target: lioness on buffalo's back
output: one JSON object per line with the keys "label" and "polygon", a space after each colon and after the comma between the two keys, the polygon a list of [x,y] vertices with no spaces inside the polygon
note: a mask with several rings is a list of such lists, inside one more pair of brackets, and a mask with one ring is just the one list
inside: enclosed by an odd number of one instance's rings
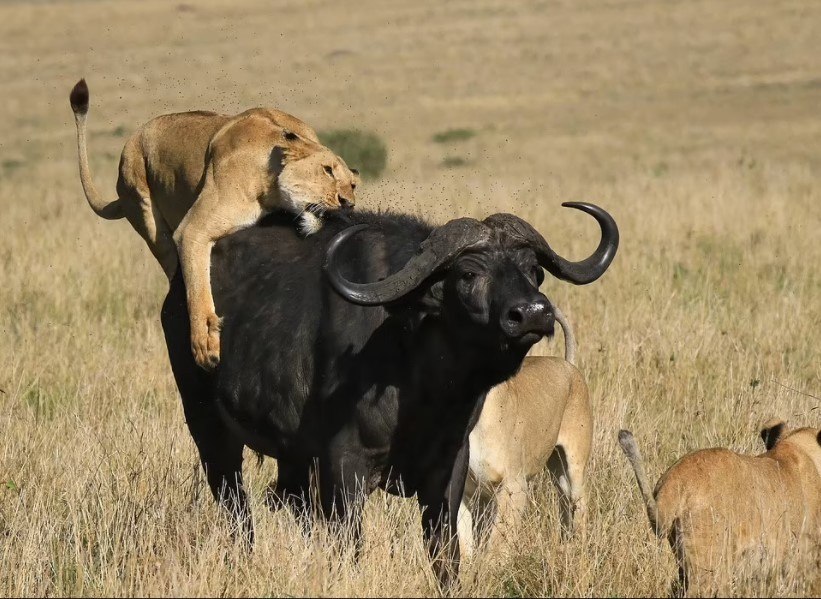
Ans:
{"label": "lioness on buffalo's back", "polygon": [[234,116],[199,111],[162,115],[144,124],[126,141],[120,161],[116,200],[106,201],[93,183],[87,157],[86,124],[90,95],[84,79],[73,87],[69,98],[76,121],[81,182],[88,202],[97,215],[107,219],[126,218],[146,242],[170,281],[177,268],[178,256],[186,282],[191,323],[191,347],[198,365],[209,368],[218,364],[220,321],[215,311],[210,282],[210,253],[215,240],[252,224],[271,211],[284,210],[294,214],[297,225],[307,235],[321,227],[321,216],[326,210],[353,206],[359,177],[341,158],[320,144],[315,131],[299,119],[276,109],[254,108]]}

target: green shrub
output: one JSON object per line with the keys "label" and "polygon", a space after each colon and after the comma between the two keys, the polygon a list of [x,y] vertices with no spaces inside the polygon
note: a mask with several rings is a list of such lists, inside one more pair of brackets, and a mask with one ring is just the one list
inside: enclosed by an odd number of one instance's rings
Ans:
{"label": "green shrub", "polygon": [[473,137],[477,134],[475,130],[464,128],[454,128],[437,133],[433,135],[432,140],[437,143],[447,143],[467,140]]}
{"label": "green shrub", "polygon": [[385,169],[387,162],[387,147],[383,140],[373,132],[350,129],[342,129],[323,132],[318,133],[322,143],[344,159],[350,168],[357,169],[364,178],[371,179],[378,178]]}

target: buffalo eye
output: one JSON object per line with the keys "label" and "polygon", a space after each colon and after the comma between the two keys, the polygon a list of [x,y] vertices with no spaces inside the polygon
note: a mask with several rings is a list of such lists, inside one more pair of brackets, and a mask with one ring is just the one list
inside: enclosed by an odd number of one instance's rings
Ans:
{"label": "buffalo eye", "polygon": [[334,175],[333,170],[331,166],[326,165],[323,167],[326,174],[327,174],[332,178],[334,178]]}
{"label": "buffalo eye", "polygon": [[476,273],[472,271],[466,271],[461,275],[461,279],[469,282],[474,280],[476,276]]}

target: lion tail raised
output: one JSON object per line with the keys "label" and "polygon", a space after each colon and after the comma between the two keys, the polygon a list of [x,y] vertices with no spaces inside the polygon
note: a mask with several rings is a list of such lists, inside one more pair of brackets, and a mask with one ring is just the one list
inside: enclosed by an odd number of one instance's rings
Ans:
{"label": "lion tail raised", "polygon": [[634,438],[631,432],[627,430],[619,430],[618,439],[620,445],[632,467],[644,502],[651,528],[655,534],[661,535],[664,533],[658,529],[658,514],[657,505],[652,493],[644,470],[642,457]]}
{"label": "lion tail raised", "polygon": [[555,320],[560,324],[563,332],[565,344],[565,360],[571,364],[575,365],[576,342],[572,328],[564,315],[558,307],[554,305],[553,307]]}
{"label": "lion tail raised", "polygon": [[91,175],[88,159],[86,135],[86,121],[89,105],[89,90],[85,80],[81,79],[73,88],[70,94],[70,104],[75,117],[79,160],[80,178],[87,201],[97,215],[108,220],[116,220],[124,217],[124,213],[119,199],[108,202],[101,195],[95,185]]}

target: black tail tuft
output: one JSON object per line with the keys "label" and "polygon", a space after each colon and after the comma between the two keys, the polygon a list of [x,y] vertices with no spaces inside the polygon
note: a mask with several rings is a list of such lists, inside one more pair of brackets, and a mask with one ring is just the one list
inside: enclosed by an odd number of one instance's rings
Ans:
{"label": "black tail tuft", "polygon": [[87,85],[85,79],[81,79],[73,88],[70,94],[70,102],[72,109],[75,114],[85,115],[87,113],[89,106],[89,90]]}

